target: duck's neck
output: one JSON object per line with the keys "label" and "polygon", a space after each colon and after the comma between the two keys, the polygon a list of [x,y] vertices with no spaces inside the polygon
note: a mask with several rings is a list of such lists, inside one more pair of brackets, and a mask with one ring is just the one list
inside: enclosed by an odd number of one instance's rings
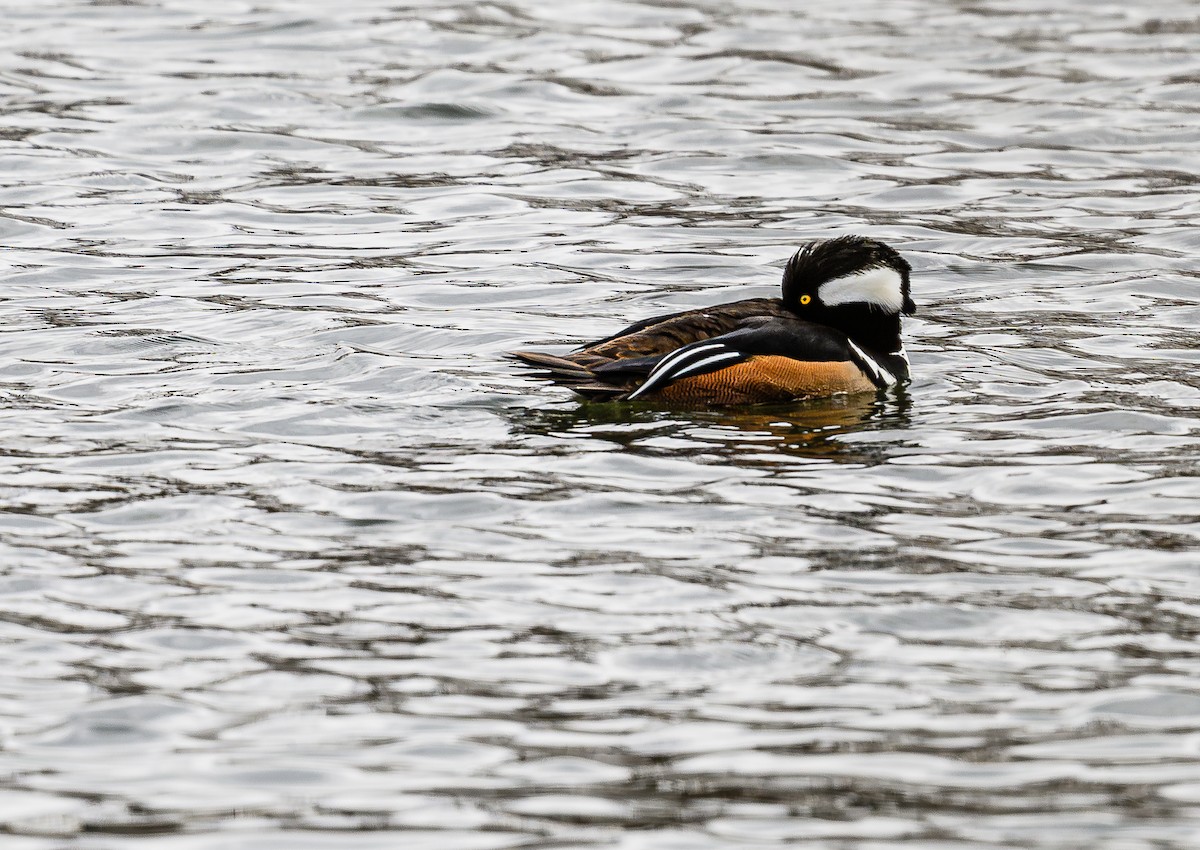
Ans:
{"label": "duck's neck", "polygon": [[899,315],[885,312],[862,305],[846,305],[828,309],[829,324],[843,331],[858,344],[881,354],[890,354],[901,350],[901,323]]}

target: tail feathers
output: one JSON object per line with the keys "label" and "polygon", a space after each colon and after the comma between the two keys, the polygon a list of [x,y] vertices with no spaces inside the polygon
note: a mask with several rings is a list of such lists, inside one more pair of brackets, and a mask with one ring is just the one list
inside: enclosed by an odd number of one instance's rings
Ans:
{"label": "tail feathers", "polygon": [[630,387],[606,383],[587,366],[562,357],[541,352],[516,351],[509,353],[511,357],[531,366],[546,370],[550,379],[559,384],[568,388],[589,400],[612,400],[627,393]]}
{"label": "tail feathers", "polygon": [[613,401],[624,397],[628,390],[624,387],[596,382],[570,385],[570,389],[590,401]]}
{"label": "tail feathers", "polygon": [[529,365],[549,370],[553,375],[580,380],[591,380],[593,376],[590,370],[583,366],[570,360],[554,355],[542,352],[520,351],[513,351],[508,355]]}

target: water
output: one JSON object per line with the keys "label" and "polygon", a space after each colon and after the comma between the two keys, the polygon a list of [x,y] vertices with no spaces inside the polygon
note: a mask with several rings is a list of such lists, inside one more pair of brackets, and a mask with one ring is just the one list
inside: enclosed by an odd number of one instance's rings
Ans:
{"label": "water", "polygon": [[[1200,516],[1196,161],[1200,18],[1193,3],[865,2],[845,4],[570,2],[47,2],[4,6],[0,335],[0,840],[5,850],[209,850],[862,848],[1194,848],[1200,840]],[[889,240],[913,262],[918,314],[905,326],[915,381],[887,400],[853,399],[766,410],[681,413],[585,407],[501,360],[502,351],[593,339],[648,314],[774,293],[783,261],[802,239],[853,232]]]}

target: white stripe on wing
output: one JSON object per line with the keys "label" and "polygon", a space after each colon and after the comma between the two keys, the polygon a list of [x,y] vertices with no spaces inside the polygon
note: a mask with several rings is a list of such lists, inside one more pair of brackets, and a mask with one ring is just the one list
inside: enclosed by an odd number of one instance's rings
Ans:
{"label": "white stripe on wing", "polygon": [[712,355],[698,362],[688,366],[671,377],[676,380],[701,370],[705,367],[719,362],[731,360],[738,360],[742,358],[741,353],[735,352],[724,353]]}
{"label": "white stripe on wing", "polygon": [[[628,399],[632,400],[663,383],[694,372],[711,362],[715,362],[714,357],[721,360],[741,358],[742,354],[729,350],[723,343],[712,342],[681,348],[668,355],[655,366],[644,383],[636,390],[629,395]],[[701,355],[714,350],[724,350],[719,354],[710,354],[706,357]],[[681,371],[674,371],[681,366]]]}
{"label": "white stripe on wing", "polygon": [[897,383],[897,379],[890,371],[880,364],[877,361],[851,340],[847,339],[847,343],[858,356],[861,362],[871,374],[874,379],[887,385],[891,385]]}

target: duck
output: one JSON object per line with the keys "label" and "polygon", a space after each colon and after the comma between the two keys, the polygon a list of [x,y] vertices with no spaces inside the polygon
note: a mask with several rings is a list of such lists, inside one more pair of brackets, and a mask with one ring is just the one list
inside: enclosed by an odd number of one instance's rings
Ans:
{"label": "duck", "polygon": [[901,316],[915,314],[916,306],[910,294],[910,264],[894,248],[874,238],[850,235],[803,243],[785,264],[779,298],[753,298],[648,318],[562,355],[536,351],[512,351],[509,355],[588,401],[643,402],[669,406],[708,407],[783,403],[846,394],[877,392],[910,380],[910,363],[901,338]]}

